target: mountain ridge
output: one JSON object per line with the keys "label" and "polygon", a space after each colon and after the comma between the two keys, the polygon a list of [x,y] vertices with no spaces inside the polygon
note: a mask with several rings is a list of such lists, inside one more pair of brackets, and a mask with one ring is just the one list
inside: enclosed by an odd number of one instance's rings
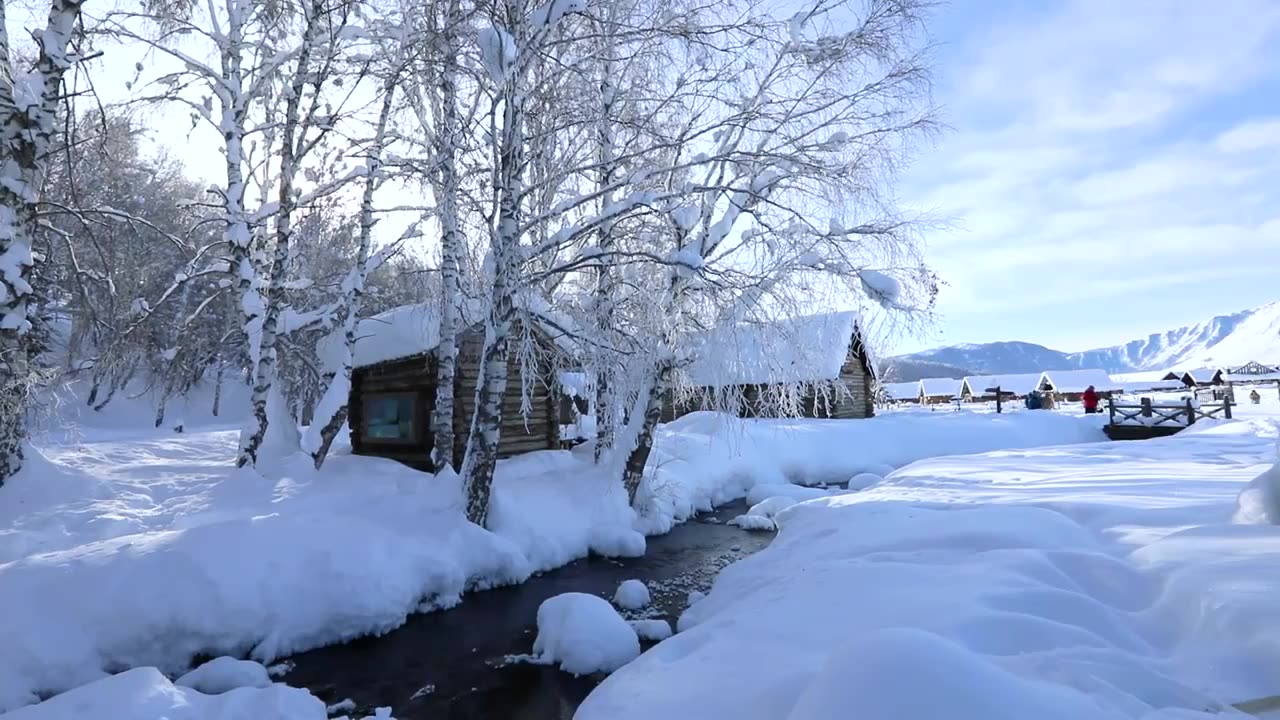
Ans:
{"label": "mountain ridge", "polygon": [[894,361],[933,363],[968,369],[976,373],[1011,373],[1090,368],[1099,368],[1115,373],[1161,370],[1184,370],[1209,366],[1236,366],[1255,360],[1268,364],[1280,364],[1280,302],[1274,301],[1257,307],[1225,315],[1218,315],[1201,322],[1151,334],[1124,344],[1075,352],[1063,352],[1033,343],[1014,341],[955,345],[894,357]]}

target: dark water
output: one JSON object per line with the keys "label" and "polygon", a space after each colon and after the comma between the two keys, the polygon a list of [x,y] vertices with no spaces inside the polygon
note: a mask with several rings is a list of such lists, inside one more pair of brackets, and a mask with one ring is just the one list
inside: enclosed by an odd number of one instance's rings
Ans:
{"label": "dark water", "polygon": [[563,592],[585,592],[611,598],[620,582],[634,577],[648,584],[654,603],[634,617],[665,618],[673,622],[685,607],[689,591],[706,591],[721,568],[768,545],[773,533],[750,533],[723,522],[747,510],[740,501],[677,527],[666,535],[649,538],[647,555],[632,559],[586,558],[518,585],[467,595],[461,605],[451,610],[412,616],[404,626],[388,634],[303,653],[288,659],[295,667],[281,680],[307,688],[329,704],[350,698],[362,712],[390,705],[397,720],[483,719],[488,720],[548,720],[572,717],[577,706],[603,677],[576,678],[552,668],[509,661],[510,656],[530,653],[536,632],[536,611],[543,600]]}

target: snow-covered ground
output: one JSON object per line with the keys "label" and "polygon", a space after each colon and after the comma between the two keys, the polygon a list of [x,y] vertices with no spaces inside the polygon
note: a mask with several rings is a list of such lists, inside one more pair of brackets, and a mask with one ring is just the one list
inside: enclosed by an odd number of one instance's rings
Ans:
{"label": "snow-covered ground", "polygon": [[1280,471],[1266,472],[1276,460],[1277,425],[1266,419],[1206,423],[1173,437],[1145,442],[1084,444],[931,459],[913,463],[863,491],[796,504],[776,515],[781,533],[769,548],[722,571],[710,594],[693,605],[679,622],[679,632],[608,678],[583,704],[579,720],[619,720],[690,716],[769,720],[815,720],[835,717],[986,720],[1220,717],[1237,713],[1230,706],[1280,694],[1280,573],[1280,528],[1263,522],[1277,519]]}
{"label": "snow-covered ground", "polygon": [[[499,463],[489,532],[464,522],[458,479],[432,478],[390,461],[337,452],[319,473],[303,457],[259,473],[232,469],[237,437],[234,430],[190,428],[186,434],[86,426],[78,439],[48,440],[0,496],[0,710],[7,710],[96,681],[112,692],[112,671],[153,666],[176,678],[197,653],[271,660],[284,654],[398,627],[410,612],[453,605],[468,590],[521,581],[536,571],[557,567],[590,552],[611,555],[642,553],[645,535],[664,531],[702,509],[750,494],[755,502],[792,491],[825,494],[792,485],[840,482],[864,470],[881,474],[926,456],[1091,441],[1102,437],[1094,419],[1027,413],[1016,417],[973,414],[898,416],[853,421],[783,420],[740,421],[709,414],[691,415],[660,429],[652,458],[653,480],[639,516],[628,507],[618,481],[604,476],[589,462],[589,449],[535,453]],[[159,681],[153,674],[128,681],[149,687]]]}

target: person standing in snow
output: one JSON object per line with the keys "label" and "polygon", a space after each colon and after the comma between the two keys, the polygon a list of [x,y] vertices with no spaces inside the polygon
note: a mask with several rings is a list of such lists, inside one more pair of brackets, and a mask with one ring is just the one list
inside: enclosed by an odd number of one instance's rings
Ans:
{"label": "person standing in snow", "polygon": [[1098,403],[1099,397],[1093,385],[1089,385],[1083,393],[1082,399],[1085,414],[1092,414],[1098,412]]}
{"label": "person standing in snow", "polygon": [[1249,395],[1249,398],[1252,404],[1260,404],[1260,395],[1256,389],[1252,389]]}

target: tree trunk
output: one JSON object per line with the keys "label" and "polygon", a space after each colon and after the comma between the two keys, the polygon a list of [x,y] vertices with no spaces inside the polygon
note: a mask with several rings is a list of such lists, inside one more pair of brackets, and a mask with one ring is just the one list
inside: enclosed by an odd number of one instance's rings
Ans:
{"label": "tree trunk", "polygon": [[286,104],[282,133],[278,205],[275,221],[275,241],[271,264],[267,276],[267,290],[262,322],[258,355],[254,370],[254,382],[251,394],[251,424],[242,431],[238,466],[254,465],[267,435],[270,419],[267,404],[276,377],[278,326],[280,314],[284,304],[284,282],[292,232],[292,215],[296,205],[294,185],[299,168],[298,148],[296,140],[300,122],[299,113],[303,94],[310,75],[310,61],[323,9],[317,1],[311,9]]}
{"label": "tree trunk", "polygon": [[457,105],[457,58],[460,53],[457,35],[461,18],[458,0],[449,0],[443,23],[444,45],[438,86],[441,98],[440,126],[438,132],[438,163],[437,186],[441,232],[441,258],[442,306],[439,327],[439,342],[436,353],[437,361],[436,394],[432,417],[433,445],[430,464],[437,473],[453,462],[454,435],[453,424],[457,345],[457,338],[460,328],[462,294],[460,272],[461,237],[459,227],[458,197],[460,192],[457,162],[458,138],[461,122]]}
{"label": "tree trunk", "polygon": [[656,370],[654,380],[650,385],[643,404],[642,416],[637,419],[641,424],[632,448],[628,454],[623,468],[623,483],[626,490],[629,504],[634,503],[644,476],[645,467],[652,450],[654,432],[661,419],[662,409],[662,398],[669,385],[674,366],[669,360],[662,360]]}
{"label": "tree trunk", "polygon": [[498,201],[498,220],[492,250],[494,277],[491,293],[492,300],[481,361],[481,373],[476,392],[476,405],[462,471],[466,496],[466,513],[470,521],[483,527],[487,521],[491,488],[501,433],[504,397],[508,380],[509,337],[514,305],[513,300],[516,278],[515,256],[519,249],[519,197],[524,160],[524,102],[523,91],[518,74],[507,79],[504,90],[504,116],[495,181]]}
{"label": "tree trunk", "polygon": [[340,367],[330,380],[312,423],[324,422],[318,431],[318,438],[308,438],[308,448],[317,470],[322,467],[334,439],[346,421],[349,411],[348,404],[357,326],[368,270],[372,230],[376,222],[373,216],[374,192],[378,183],[386,130],[394,104],[396,78],[392,74],[383,85],[383,99],[372,145],[369,150],[360,213],[360,239],[356,263],[345,284],[340,320],[343,331],[344,348]]}
{"label": "tree trunk", "polygon": [[[602,211],[613,203],[613,193],[607,190],[613,182],[616,171],[616,141],[613,123],[614,107],[617,91],[613,84],[614,63],[613,56],[615,49],[611,31],[613,26],[607,18],[602,28],[603,56],[601,67],[600,86],[601,113],[597,123],[598,160],[600,167],[597,178],[597,188],[603,192],[600,202]],[[614,334],[613,304],[616,293],[612,269],[615,241],[612,221],[605,221],[599,228],[598,246],[600,250],[597,280],[594,296],[594,311],[597,327],[597,341],[607,345]],[[617,408],[612,392],[615,364],[609,350],[597,348],[595,413],[597,424],[594,458],[597,463],[614,442],[615,426],[617,420]]]}
{"label": "tree trunk", "polygon": [[38,102],[30,105],[26,97],[19,106],[11,62],[5,10],[7,4],[0,0],[0,486],[21,469],[26,432],[27,399],[40,380],[33,372],[34,350],[31,334],[32,269],[36,260],[31,246],[38,226],[37,205],[51,149],[62,77],[72,63],[66,52],[81,8],[81,0],[52,0],[44,30],[35,35],[39,48],[34,74],[40,82],[27,89],[39,89]]}

